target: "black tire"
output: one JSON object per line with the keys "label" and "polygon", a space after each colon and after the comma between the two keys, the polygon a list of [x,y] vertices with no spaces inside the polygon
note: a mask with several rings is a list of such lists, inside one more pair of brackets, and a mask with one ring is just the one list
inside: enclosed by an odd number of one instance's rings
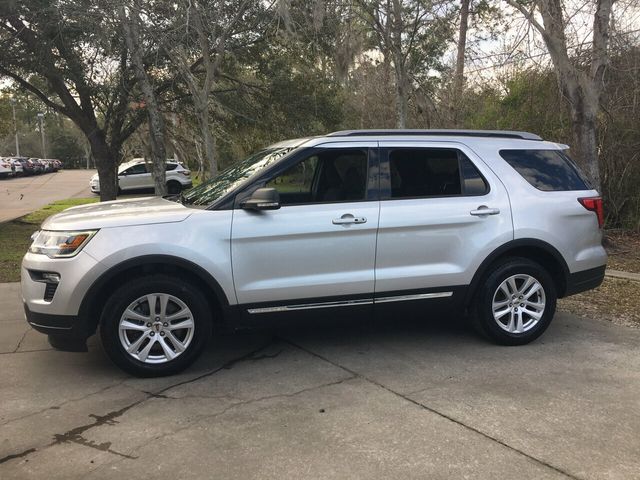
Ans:
{"label": "black tire", "polygon": [[[504,260],[491,267],[478,290],[472,308],[472,317],[475,328],[482,334],[494,342],[503,345],[523,345],[531,342],[543,334],[551,322],[555,313],[557,294],[555,283],[550,274],[540,265],[526,258],[513,257]],[[529,275],[540,283],[544,292],[545,304],[542,316],[530,329],[520,333],[512,333],[500,327],[494,316],[492,308],[494,296],[502,283],[513,275]]]}
{"label": "black tire", "polygon": [[[185,369],[195,361],[206,345],[211,335],[212,327],[212,321],[209,305],[201,291],[195,286],[184,280],[161,274],[155,274],[135,278],[127,282],[115,291],[107,301],[103,310],[100,323],[100,336],[106,352],[112,361],[119,367],[130,374],[140,377],[157,377],[175,374]],[[178,299],[186,305],[192,314],[194,327],[192,337],[187,347],[173,359],[162,363],[146,363],[135,358],[126,351],[120,339],[119,326],[120,320],[126,309],[137,299],[152,293],[168,294]]]}
{"label": "black tire", "polygon": [[175,181],[169,181],[167,184],[167,193],[170,194],[179,194],[182,190],[182,186],[179,182]]}

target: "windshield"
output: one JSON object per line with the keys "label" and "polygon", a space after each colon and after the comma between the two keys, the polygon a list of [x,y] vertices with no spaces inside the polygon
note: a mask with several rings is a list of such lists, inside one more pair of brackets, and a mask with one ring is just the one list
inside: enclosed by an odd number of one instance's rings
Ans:
{"label": "windshield", "polygon": [[182,197],[183,204],[202,205],[208,205],[234,189],[242,183],[248,178],[267,167],[295,148],[294,146],[287,146],[285,147],[272,147],[262,150],[239,162],[232,165],[221,172],[215,177],[185,192]]}

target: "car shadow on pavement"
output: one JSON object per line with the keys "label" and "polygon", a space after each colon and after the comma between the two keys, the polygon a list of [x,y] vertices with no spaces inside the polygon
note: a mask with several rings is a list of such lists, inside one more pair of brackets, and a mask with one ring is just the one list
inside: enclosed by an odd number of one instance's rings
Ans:
{"label": "car shadow on pavement", "polygon": [[[417,341],[424,342],[425,346],[446,343],[449,349],[471,344],[481,344],[485,341],[475,333],[465,318],[441,316],[430,318],[423,318],[416,316],[405,316],[401,318],[379,318],[375,319],[349,318],[316,320],[302,325],[293,323],[277,326],[268,326],[232,332],[220,332],[214,335],[198,360],[181,375],[197,376],[222,367],[226,364],[248,355],[260,355],[287,344],[297,347],[302,343],[307,344],[311,343],[317,348],[340,346],[347,354],[351,348],[356,352],[365,342],[369,345],[391,340],[395,343],[405,341],[413,343]],[[122,372],[110,362],[97,335],[93,335],[88,341],[89,354],[68,354],[78,356],[78,360],[70,365],[83,370],[90,368],[105,375],[114,374],[121,376]]]}

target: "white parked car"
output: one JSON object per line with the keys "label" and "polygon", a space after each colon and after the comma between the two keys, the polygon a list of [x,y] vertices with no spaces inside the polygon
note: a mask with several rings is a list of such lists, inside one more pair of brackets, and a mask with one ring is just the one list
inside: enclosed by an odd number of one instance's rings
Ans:
{"label": "white parked car", "polygon": [[13,175],[15,171],[15,167],[13,166],[11,161],[7,158],[1,158],[0,156],[0,178],[6,178]]}
{"label": "white parked car", "polygon": [[24,172],[23,166],[19,159],[15,158],[10,158],[12,159],[8,159],[13,166],[14,170],[14,176],[21,176],[25,173]]}
{"label": "white parked car", "polygon": [[[154,184],[151,172],[151,165],[146,162],[144,158],[134,158],[134,159],[120,165],[118,169],[118,183],[119,191],[154,190]],[[169,159],[166,163],[166,180],[168,193],[172,194],[176,194],[192,186],[191,172],[180,163]],[[99,174],[95,174],[90,181],[90,187],[92,192],[96,194],[100,194]]]}

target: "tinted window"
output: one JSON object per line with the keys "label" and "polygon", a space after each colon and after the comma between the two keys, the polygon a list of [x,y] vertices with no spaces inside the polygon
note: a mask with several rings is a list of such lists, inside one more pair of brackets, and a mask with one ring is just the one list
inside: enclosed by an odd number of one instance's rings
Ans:
{"label": "tinted window", "polygon": [[146,165],[144,164],[137,164],[125,170],[125,171],[122,173],[127,175],[138,174],[147,173]]}
{"label": "tinted window", "polygon": [[166,166],[166,171],[171,171],[176,169],[178,165],[179,164],[173,163],[167,163]]}
{"label": "tinted window", "polygon": [[280,195],[281,205],[290,204],[319,203],[341,201],[355,201],[364,200],[366,196],[367,172],[367,154],[365,150],[349,149],[329,149],[308,157],[297,163],[282,174],[267,182],[266,186],[277,189]]}
{"label": "tinted window", "polygon": [[501,150],[499,155],[533,186],[542,191],[588,190],[590,187],[571,159],[562,152],[557,150]]}
{"label": "tinted window", "polygon": [[390,152],[391,198],[430,197],[435,197],[459,195],[482,195],[488,191],[486,182],[472,162],[459,151],[447,149],[426,149],[395,149]]}

